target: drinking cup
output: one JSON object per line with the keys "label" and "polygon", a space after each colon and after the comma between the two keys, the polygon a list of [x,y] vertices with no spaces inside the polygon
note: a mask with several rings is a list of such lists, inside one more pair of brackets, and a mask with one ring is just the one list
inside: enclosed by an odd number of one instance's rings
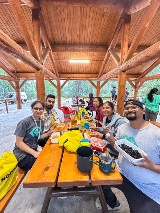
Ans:
{"label": "drinking cup", "polygon": [[93,150],[91,148],[86,146],[81,146],[83,147],[79,147],[77,150],[77,167],[79,171],[83,172],[88,173],[92,170],[93,164]]}

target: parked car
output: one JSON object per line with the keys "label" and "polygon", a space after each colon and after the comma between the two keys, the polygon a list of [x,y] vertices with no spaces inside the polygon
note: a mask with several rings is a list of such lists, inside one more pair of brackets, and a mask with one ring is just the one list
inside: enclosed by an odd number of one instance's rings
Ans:
{"label": "parked car", "polygon": [[[16,93],[14,92],[11,93],[10,92],[7,98],[13,98],[13,100],[9,100],[8,103],[12,104],[16,103]],[[21,96],[21,102],[24,103],[27,101],[27,96],[25,92],[20,92]]]}

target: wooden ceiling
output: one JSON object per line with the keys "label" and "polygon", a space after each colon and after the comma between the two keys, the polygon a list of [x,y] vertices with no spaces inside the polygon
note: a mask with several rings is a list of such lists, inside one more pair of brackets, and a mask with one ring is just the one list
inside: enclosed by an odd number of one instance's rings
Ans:
{"label": "wooden ceiling", "polygon": [[[21,1],[17,0],[0,0],[0,27],[0,67],[6,72],[6,76],[0,75],[0,79],[4,79],[10,81],[14,81],[20,79],[28,80],[29,79],[35,79],[35,72],[43,69],[46,79],[53,80],[68,79],[105,80],[113,78],[117,78],[119,71],[127,71],[127,80],[131,83],[132,80],[138,80],[143,78],[154,68],[159,64],[160,60],[160,0],[154,0],[81,0],[25,0]],[[69,59],[86,59],[90,60],[90,64],[73,64],[69,63]],[[159,74],[154,78],[160,78]]]}

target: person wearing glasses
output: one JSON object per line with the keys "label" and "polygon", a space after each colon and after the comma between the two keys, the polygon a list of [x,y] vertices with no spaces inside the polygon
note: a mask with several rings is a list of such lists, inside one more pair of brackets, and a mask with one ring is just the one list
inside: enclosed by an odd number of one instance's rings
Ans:
{"label": "person wearing glasses", "polygon": [[[131,142],[135,144],[147,154],[147,155],[140,154],[144,159],[144,161],[137,164],[133,164],[129,161],[120,153],[117,160],[117,166],[123,178],[123,184],[114,186],[113,187],[117,188],[123,192],[128,202],[130,208],[130,212],[135,213],[148,213],[152,212],[156,213],[160,212],[160,130],[158,127],[143,119],[143,111],[144,113],[143,103],[137,100],[130,100],[125,103],[124,108],[124,113],[125,117],[129,120],[129,123],[123,124],[119,126],[115,139],[112,133],[110,133],[110,137],[108,139],[113,149],[116,140],[124,138]],[[111,208],[112,210],[116,210],[120,209],[120,204],[115,195],[112,191],[110,186],[102,186],[103,192],[107,203]],[[96,201],[96,206],[100,208],[101,206],[98,198]]]}
{"label": "person wearing glasses", "polygon": [[[50,129],[54,129],[54,128],[57,124],[61,123],[61,119],[59,117],[57,112],[54,107],[55,101],[55,96],[51,94],[47,95],[44,107],[44,111],[41,117],[44,122],[44,132],[48,132]],[[41,138],[38,142],[41,147],[45,147],[44,146],[46,143],[49,137],[48,138],[42,139]]]}
{"label": "person wearing glasses", "polygon": [[25,171],[26,171],[30,170],[40,153],[41,152],[37,151],[39,138],[44,138],[48,137],[52,134],[53,130],[48,131],[47,133],[43,133],[44,126],[44,122],[41,118],[44,108],[44,103],[38,100],[32,103],[31,106],[32,111],[32,115],[20,121],[17,125],[14,135],[16,135],[16,141],[15,146],[13,152],[16,157],[18,161],[18,166]]}

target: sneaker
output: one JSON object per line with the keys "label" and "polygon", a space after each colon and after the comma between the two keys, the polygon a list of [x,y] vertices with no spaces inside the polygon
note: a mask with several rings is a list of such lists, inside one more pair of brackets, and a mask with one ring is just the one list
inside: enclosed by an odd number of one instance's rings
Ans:
{"label": "sneaker", "polygon": [[[108,210],[111,211],[116,211],[120,210],[120,204],[118,200],[117,201],[116,206],[113,208],[111,208],[108,204],[107,207],[108,205]],[[96,200],[95,204],[97,209],[101,210],[102,208],[99,197],[96,199]]]}

